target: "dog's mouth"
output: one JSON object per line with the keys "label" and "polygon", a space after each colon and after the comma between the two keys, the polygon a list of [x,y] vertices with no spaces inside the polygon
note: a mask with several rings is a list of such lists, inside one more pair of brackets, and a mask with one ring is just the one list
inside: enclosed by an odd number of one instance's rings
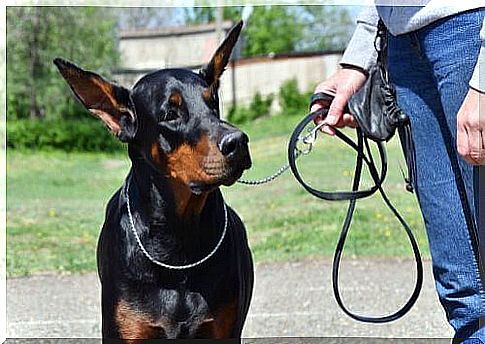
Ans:
{"label": "dog's mouth", "polygon": [[200,194],[212,191],[222,185],[227,186],[233,185],[242,175],[245,170],[251,167],[252,163],[249,154],[246,154],[235,161],[227,161],[218,168],[216,173],[213,165],[209,164],[210,167],[204,169],[206,173],[212,176],[211,180],[193,180],[188,185],[191,190],[194,194]]}
{"label": "dog's mouth", "polygon": [[[168,177],[184,185],[190,189],[192,193],[197,194],[207,193],[222,185],[227,186],[233,185],[242,175],[245,170],[250,168],[252,164],[249,149],[247,136],[241,135],[237,132],[224,136],[222,141],[218,145],[206,136],[202,137],[197,145],[182,144],[173,152],[167,155],[165,159],[165,173]],[[152,158],[159,150],[158,144],[152,151]],[[157,161],[156,156],[153,161]]]}
{"label": "dog's mouth", "polygon": [[221,185],[217,183],[211,184],[195,181],[189,183],[189,187],[192,193],[198,195],[202,194],[203,193],[207,193],[214,190],[215,189]]}

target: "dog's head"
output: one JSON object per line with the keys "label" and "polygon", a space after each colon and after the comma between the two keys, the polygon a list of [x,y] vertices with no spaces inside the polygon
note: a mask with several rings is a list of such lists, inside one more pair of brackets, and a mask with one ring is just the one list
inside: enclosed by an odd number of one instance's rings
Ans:
{"label": "dog's head", "polygon": [[220,119],[218,92],[220,78],[227,64],[242,27],[240,21],[229,33],[208,64],[198,73],[182,69],[164,69],[148,74],[141,78],[131,90],[107,81],[97,74],[83,70],[71,63],[61,59],[55,59],[54,62],[79,100],[91,113],[100,118],[118,138],[139,150],[149,163],[167,177],[190,188],[192,192],[197,194],[208,191],[221,185],[232,185],[251,164],[247,135],[235,127]]}

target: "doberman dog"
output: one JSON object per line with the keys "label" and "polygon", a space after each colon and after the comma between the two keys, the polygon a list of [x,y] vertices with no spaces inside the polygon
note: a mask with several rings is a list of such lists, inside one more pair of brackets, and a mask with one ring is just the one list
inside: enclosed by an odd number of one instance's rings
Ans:
{"label": "doberman dog", "polygon": [[227,64],[242,27],[240,22],[233,27],[208,64],[197,73],[183,69],[164,69],[145,75],[129,90],[121,86],[107,81],[97,74],[82,69],[69,62],[58,58],[54,62],[78,99],[91,113],[100,118],[119,139],[127,144],[132,166],[124,184],[109,201],[97,249],[98,270],[102,288],[102,334],[106,343],[110,337],[120,339],[127,343],[138,343],[144,339],[157,338],[240,338],[253,290],[253,264],[243,223],[235,212],[226,206],[218,186],[233,184],[251,164],[247,135],[235,127],[220,119],[218,91],[221,76]]}

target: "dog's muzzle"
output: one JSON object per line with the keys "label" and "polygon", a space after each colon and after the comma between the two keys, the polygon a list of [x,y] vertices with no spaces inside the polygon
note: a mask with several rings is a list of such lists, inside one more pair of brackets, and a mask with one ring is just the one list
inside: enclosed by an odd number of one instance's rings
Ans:
{"label": "dog's muzzle", "polygon": [[233,131],[223,136],[219,142],[218,146],[222,154],[225,158],[227,163],[231,168],[234,172],[238,172],[242,173],[245,169],[249,169],[251,166],[251,160],[248,145],[249,139],[247,135],[241,131]]}

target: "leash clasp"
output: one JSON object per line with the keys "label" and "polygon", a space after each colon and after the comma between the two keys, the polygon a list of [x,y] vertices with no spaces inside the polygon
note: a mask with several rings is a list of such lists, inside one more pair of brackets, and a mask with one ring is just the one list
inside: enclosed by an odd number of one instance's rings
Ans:
{"label": "leash clasp", "polygon": [[308,155],[312,150],[313,146],[316,141],[319,129],[325,124],[321,122],[315,126],[315,127],[311,129],[309,127],[308,132],[309,133],[302,137],[301,136],[297,139],[302,142],[308,147],[306,149],[302,150],[299,149],[299,153],[304,155]]}

